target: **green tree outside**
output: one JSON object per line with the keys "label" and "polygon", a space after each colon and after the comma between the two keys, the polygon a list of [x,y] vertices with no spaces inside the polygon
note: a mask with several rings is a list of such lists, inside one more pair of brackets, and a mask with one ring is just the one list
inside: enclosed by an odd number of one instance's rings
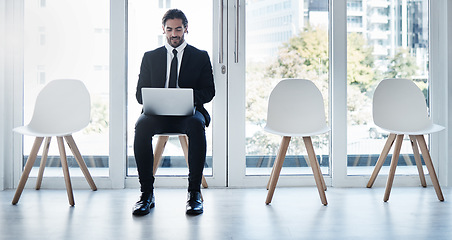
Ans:
{"label": "green tree outside", "polygon": [[[326,114],[328,114],[329,82],[329,76],[328,31],[325,29],[308,26],[299,34],[291,38],[282,45],[273,61],[266,63],[247,63],[246,102],[246,121],[261,130],[265,126],[268,97],[271,91],[280,80],[286,78],[300,78],[312,80],[320,90],[325,101]],[[386,72],[379,71],[372,56],[373,48],[367,44],[366,40],[360,33],[348,33],[347,38],[347,93],[348,125],[361,125],[370,124],[371,118],[371,97],[376,86],[381,79],[392,77],[401,77],[410,78],[416,73],[417,67],[415,60],[406,49],[401,49],[392,57],[388,59],[390,63]],[[247,154],[264,155],[271,155],[277,152],[281,138],[272,134],[268,134],[263,131],[257,131],[247,138]],[[313,138],[316,149],[328,149],[328,136],[323,135]],[[288,154],[304,154],[304,147],[289,147]],[[303,146],[302,138],[293,138],[291,145]]]}

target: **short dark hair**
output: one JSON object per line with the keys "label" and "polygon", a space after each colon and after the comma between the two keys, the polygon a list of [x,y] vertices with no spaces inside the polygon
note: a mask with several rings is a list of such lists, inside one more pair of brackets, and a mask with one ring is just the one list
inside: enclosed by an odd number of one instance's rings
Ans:
{"label": "short dark hair", "polygon": [[164,15],[162,19],[162,25],[165,26],[167,20],[170,19],[181,19],[183,24],[186,29],[188,22],[188,21],[185,15],[181,10],[177,9],[169,9]]}

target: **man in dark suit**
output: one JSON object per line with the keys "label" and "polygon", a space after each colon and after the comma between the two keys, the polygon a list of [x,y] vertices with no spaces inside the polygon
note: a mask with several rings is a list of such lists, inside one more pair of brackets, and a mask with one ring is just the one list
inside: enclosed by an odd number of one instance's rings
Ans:
{"label": "man in dark suit", "polygon": [[164,46],[145,53],[142,60],[136,94],[137,101],[142,104],[141,88],[145,87],[162,88],[169,87],[192,88],[194,93],[194,104],[196,108],[195,114],[191,116],[154,116],[141,114],[135,127],[134,151],[142,192],[140,200],[136,203],[133,211],[133,215],[146,215],[155,205],[153,189],[154,180],[153,171],[153,160],[152,138],[155,134],[164,133],[185,133],[188,137],[189,145],[188,161],[189,165],[188,188],[188,197],[186,209],[186,214],[199,214],[203,212],[200,189],[206,154],[206,143],[205,128],[210,124],[210,117],[203,104],[211,101],[215,94],[215,89],[210,59],[206,51],[199,50],[185,42],[184,36],[187,32],[188,22],[183,12],[177,9],[171,9],[166,12],[162,20],[163,31],[167,40]]}

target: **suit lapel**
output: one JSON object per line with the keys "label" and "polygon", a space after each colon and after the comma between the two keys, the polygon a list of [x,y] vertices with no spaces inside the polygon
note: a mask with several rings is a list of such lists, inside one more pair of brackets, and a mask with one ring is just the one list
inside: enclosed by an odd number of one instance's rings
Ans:
{"label": "suit lapel", "polygon": [[158,66],[157,65],[155,69],[159,72],[156,73],[158,74],[156,78],[156,87],[165,87],[167,70],[167,52],[165,47],[164,46],[162,47],[157,52],[156,60],[157,58],[158,60],[156,63]]}
{"label": "suit lapel", "polygon": [[[188,63],[189,65],[191,55],[192,53],[190,45],[187,45],[184,50],[183,58],[182,59],[181,66],[179,72],[179,84],[184,81],[184,73],[186,70]],[[182,79],[181,77],[182,75]]]}

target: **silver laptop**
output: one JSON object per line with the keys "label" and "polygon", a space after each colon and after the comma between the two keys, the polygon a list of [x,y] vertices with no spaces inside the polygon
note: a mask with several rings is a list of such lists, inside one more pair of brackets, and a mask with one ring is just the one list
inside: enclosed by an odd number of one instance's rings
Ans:
{"label": "silver laptop", "polygon": [[193,115],[195,110],[194,106],[193,95],[193,89],[187,88],[142,88],[142,96],[144,113],[148,115],[176,116],[186,116]]}

